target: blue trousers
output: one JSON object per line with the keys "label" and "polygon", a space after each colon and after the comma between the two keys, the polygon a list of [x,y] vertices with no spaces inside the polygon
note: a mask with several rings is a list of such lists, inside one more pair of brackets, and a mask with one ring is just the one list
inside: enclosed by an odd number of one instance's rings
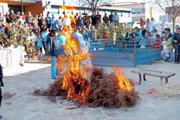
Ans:
{"label": "blue trousers", "polygon": [[56,65],[56,56],[51,56],[51,77],[55,79],[57,74]]}
{"label": "blue trousers", "polygon": [[174,45],[175,53],[174,52],[175,58],[175,62],[178,62],[179,58],[179,46],[178,45]]}

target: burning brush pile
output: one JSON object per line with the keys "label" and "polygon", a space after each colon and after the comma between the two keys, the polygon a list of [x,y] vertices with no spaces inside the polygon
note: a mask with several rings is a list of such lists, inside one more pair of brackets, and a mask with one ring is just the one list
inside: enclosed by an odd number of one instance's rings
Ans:
{"label": "burning brush pile", "polygon": [[[114,108],[123,107],[127,107],[134,106],[137,102],[138,98],[137,92],[134,91],[133,83],[126,78],[123,72],[119,70],[115,65],[113,68],[115,73],[106,74],[103,69],[100,69],[92,65],[91,60],[92,56],[88,55],[88,49],[82,45],[82,41],[78,37],[73,39],[74,30],[68,27],[64,27],[64,33],[63,33],[66,38],[66,45],[63,45],[64,49],[63,55],[58,57],[57,60],[58,80],[53,83],[48,89],[44,91],[37,90],[33,93],[37,95],[54,96],[61,96],[65,98],[70,99],[81,104],[84,104],[93,107],[101,106],[108,107],[116,107]],[[74,36],[79,36],[77,32]]]}
{"label": "burning brush pile", "polygon": [[39,94],[47,96],[62,96],[65,98],[70,99],[81,104],[84,104],[93,107],[101,106],[108,107],[116,107],[114,108],[123,107],[128,107],[133,106],[137,103],[138,97],[138,96],[133,87],[133,83],[127,79],[126,78],[123,72],[119,70],[116,66],[113,67],[114,71],[114,73],[108,74],[105,73],[103,69],[100,69],[94,66],[92,66],[91,59],[92,58],[88,53],[88,51],[84,49],[82,50],[80,49],[80,45],[78,41],[78,39],[72,39],[72,38],[68,36],[66,36],[66,40],[67,44],[64,47],[64,55],[60,56],[57,58],[58,64],[57,63],[58,75],[58,80],[53,83],[48,90],[44,91],[40,91],[36,90],[35,93],[36,95]]}

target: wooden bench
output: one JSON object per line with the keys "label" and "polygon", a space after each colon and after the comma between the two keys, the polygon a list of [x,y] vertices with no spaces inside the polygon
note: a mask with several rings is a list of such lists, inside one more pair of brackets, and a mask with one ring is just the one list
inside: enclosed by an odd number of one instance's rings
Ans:
{"label": "wooden bench", "polygon": [[166,72],[162,71],[158,71],[145,69],[140,69],[138,70],[132,70],[131,72],[139,75],[139,85],[141,85],[142,76],[143,76],[143,80],[146,81],[146,76],[158,77],[161,79],[161,83],[162,85],[162,80],[165,79],[165,83],[167,84],[168,82],[168,78],[173,77],[171,76],[175,76],[175,73]]}

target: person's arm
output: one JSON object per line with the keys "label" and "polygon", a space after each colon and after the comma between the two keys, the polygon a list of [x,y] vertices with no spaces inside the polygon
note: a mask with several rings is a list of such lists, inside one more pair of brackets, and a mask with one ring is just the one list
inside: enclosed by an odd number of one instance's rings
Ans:
{"label": "person's arm", "polygon": [[2,81],[3,77],[3,70],[1,64],[0,65],[0,81]]}

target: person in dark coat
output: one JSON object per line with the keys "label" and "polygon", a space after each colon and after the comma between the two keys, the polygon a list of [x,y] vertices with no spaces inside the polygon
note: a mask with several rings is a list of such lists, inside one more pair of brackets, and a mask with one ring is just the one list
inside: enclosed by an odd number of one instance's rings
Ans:
{"label": "person in dark coat", "polygon": [[59,54],[59,52],[61,48],[59,40],[57,39],[58,31],[59,30],[53,29],[52,29],[50,34],[47,39],[47,52],[49,56],[50,54],[51,58],[51,75],[52,79],[56,79],[57,78],[56,75],[57,77],[56,63],[56,59]]}
{"label": "person in dark coat", "polygon": [[176,28],[176,32],[173,34],[172,41],[175,51],[175,63],[180,63],[180,28]]}
{"label": "person in dark coat", "polygon": [[[0,105],[1,107],[2,97],[2,92],[1,87],[5,86],[4,85],[2,80],[3,78],[3,70],[1,64],[0,65]],[[0,120],[2,117],[2,115],[0,115]]]}

